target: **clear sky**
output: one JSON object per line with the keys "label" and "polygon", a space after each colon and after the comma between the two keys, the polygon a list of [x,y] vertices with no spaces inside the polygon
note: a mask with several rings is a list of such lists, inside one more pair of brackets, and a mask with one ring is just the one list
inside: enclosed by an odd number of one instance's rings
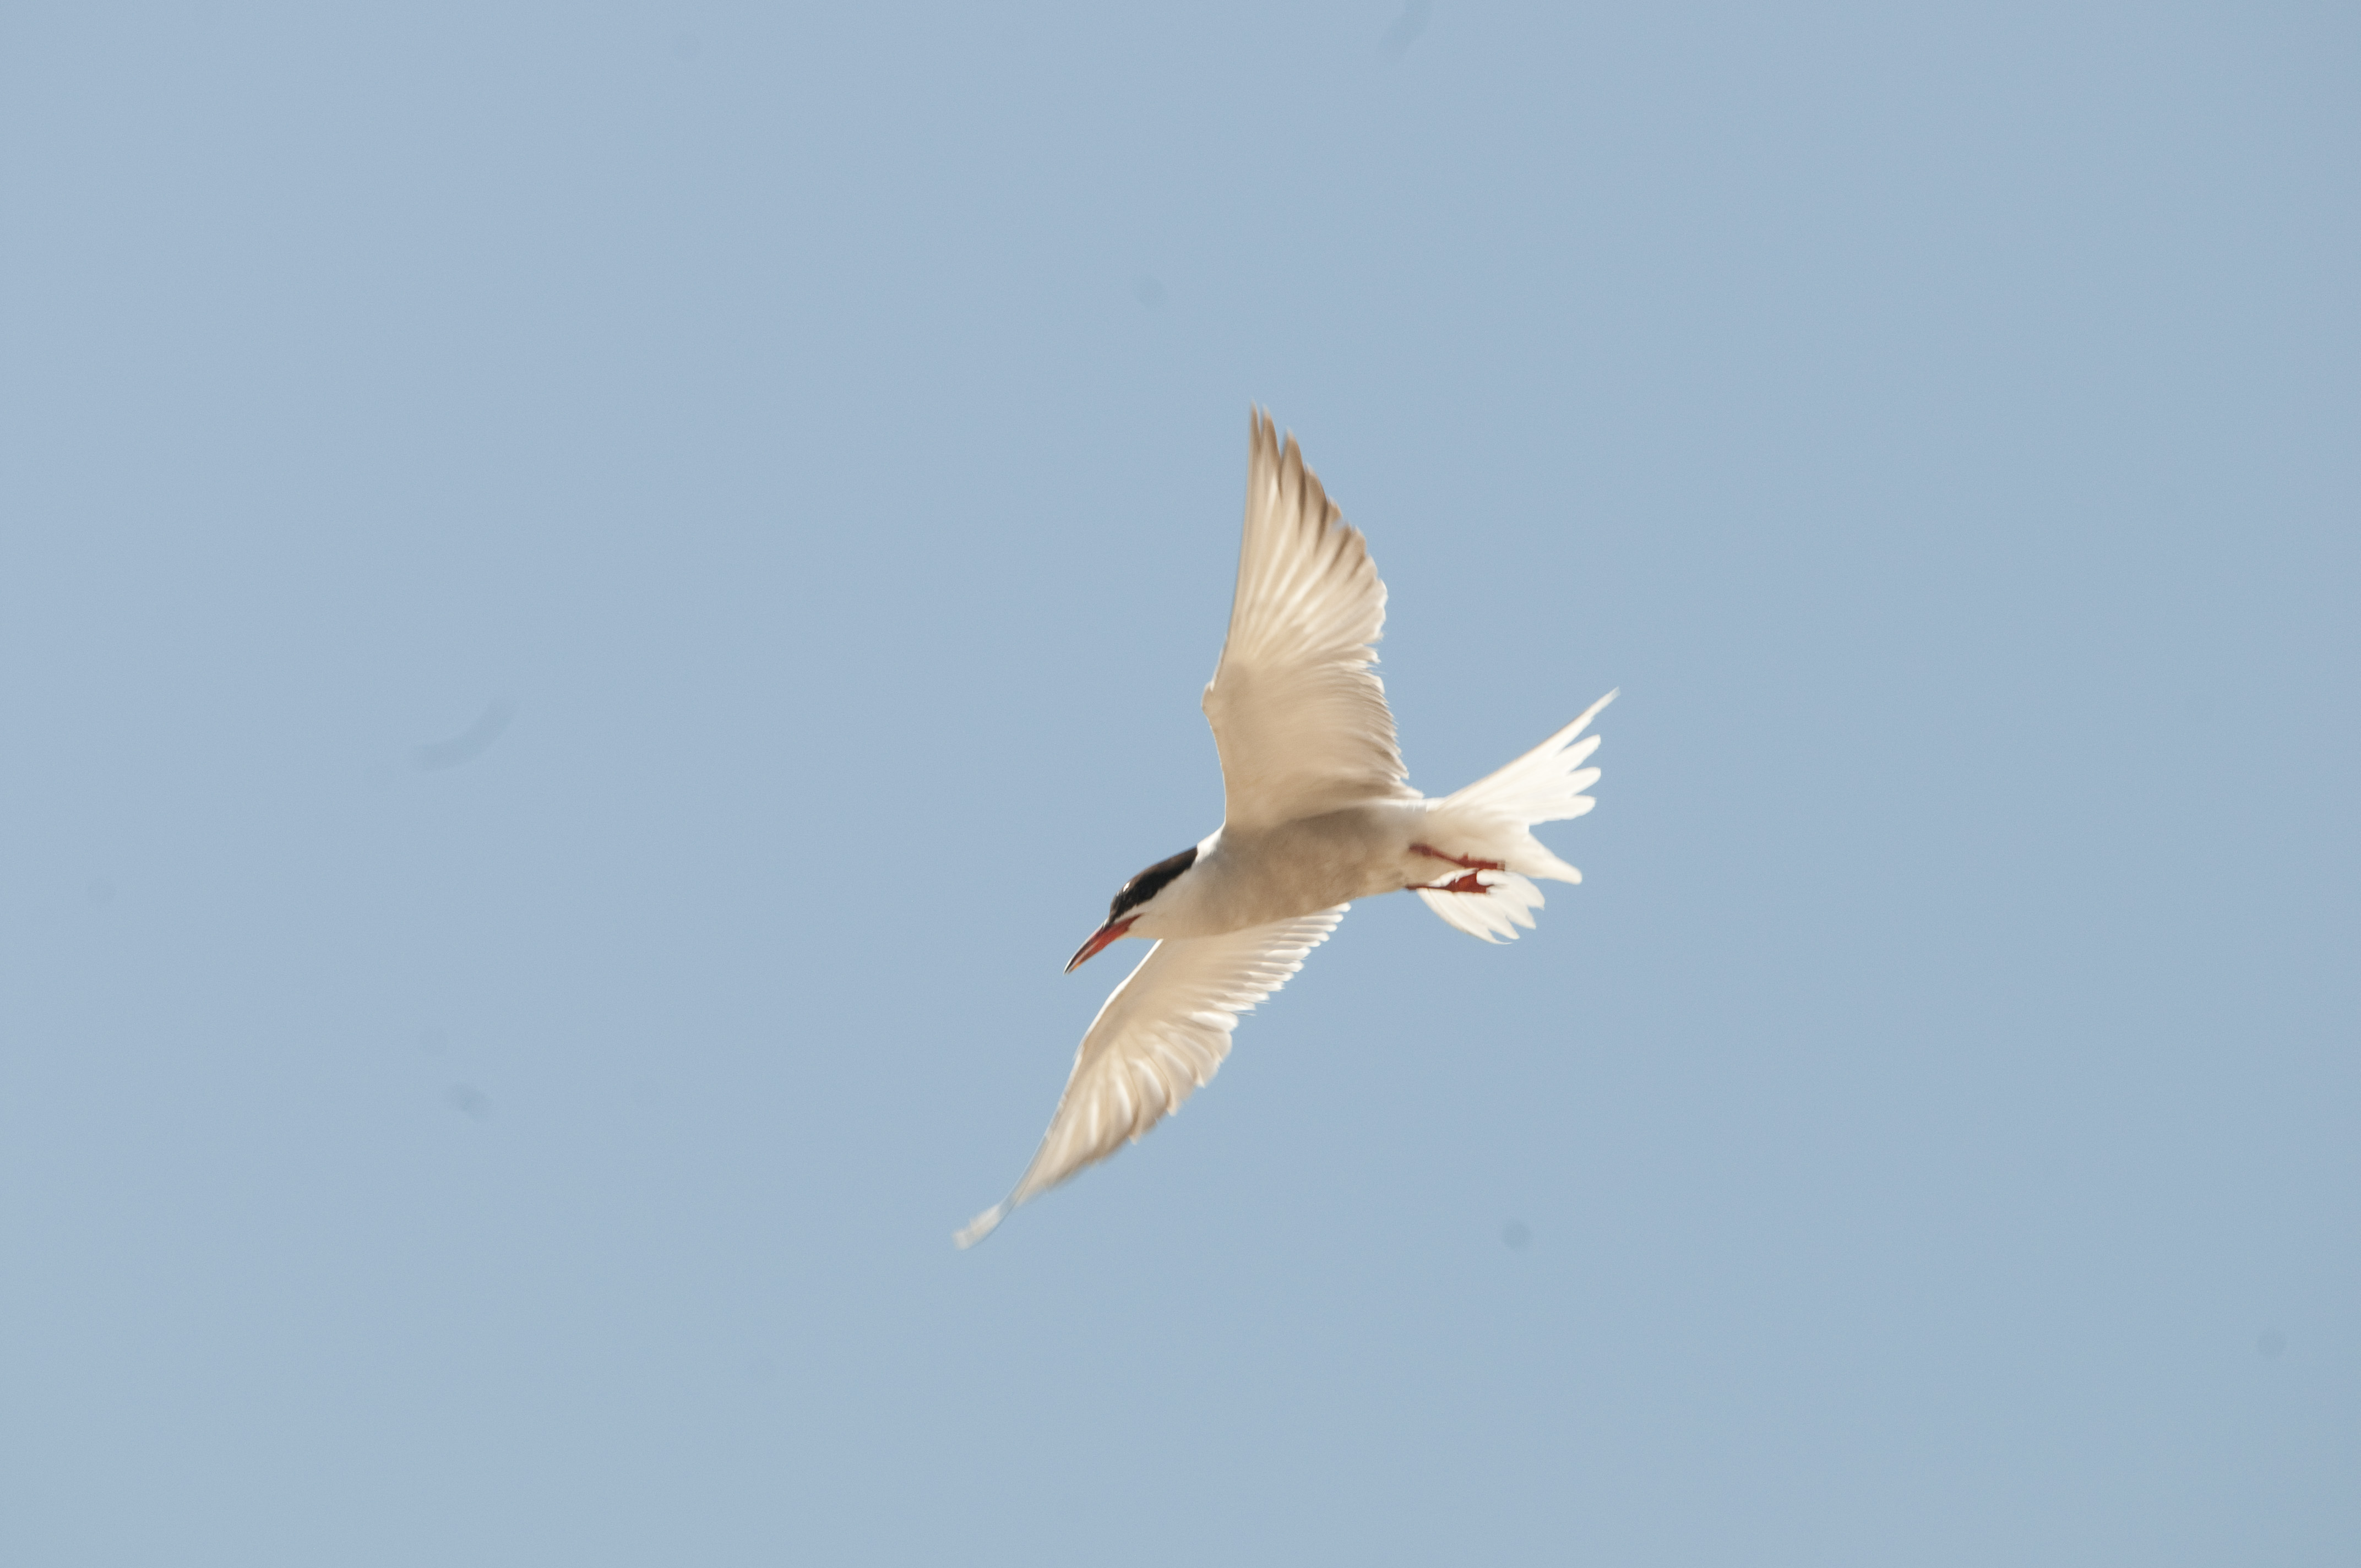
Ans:
{"label": "clear sky", "polygon": [[[29,1565],[1015,1563],[2350,1564],[2361,1534],[2361,20],[2332,5],[1512,6],[1343,0],[1318,5],[12,5],[0,24],[0,1560]],[[1357,907],[1179,1118],[961,1255],[950,1236],[1022,1168],[1090,1017],[1137,948],[1059,973],[1121,880],[1217,826],[1220,779],[1197,705],[1228,613],[1251,401],[1295,431],[1392,587],[1383,664],[1415,784],[1447,792],[1532,745],[1611,685],[1595,815],[1543,832],[1587,875],[1513,948],[1486,948],[1400,896]]]}

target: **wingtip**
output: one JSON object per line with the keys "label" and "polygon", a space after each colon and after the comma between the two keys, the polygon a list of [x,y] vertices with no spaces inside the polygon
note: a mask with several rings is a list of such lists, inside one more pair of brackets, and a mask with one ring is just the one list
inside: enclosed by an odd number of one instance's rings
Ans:
{"label": "wingtip", "polygon": [[961,1250],[967,1250],[992,1234],[1005,1217],[1008,1206],[1005,1203],[995,1205],[980,1214],[966,1227],[954,1234],[955,1245]]}
{"label": "wingtip", "polygon": [[1561,741],[1570,741],[1582,733],[1606,707],[1612,703],[1620,695],[1620,686],[1598,698],[1556,738]]}

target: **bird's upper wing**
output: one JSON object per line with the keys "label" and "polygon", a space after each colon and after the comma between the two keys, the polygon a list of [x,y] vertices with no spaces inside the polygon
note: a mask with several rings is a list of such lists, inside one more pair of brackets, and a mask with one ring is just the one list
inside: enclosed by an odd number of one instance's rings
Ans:
{"label": "bird's upper wing", "polygon": [[1386,591],[1357,530],[1345,523],[1290,435],[1282,451],[1271,419],[1257,409],[1251,417],[1249,477],[1237,586],[1224,649],[1202,703],[1215,737],[1224,773],[1227,822],[1243,827],[1268,826],[1370,800],[1419,798],[1408,785],[1382,685],[1370,668],[1383,624]]}
{"label": "bird's upper wing", "polygon": [[955,1238],[962,1248],[983,1239],[1014,1208],[1142,1136],[1213,1075],[1227,1054],[1236,1016],[1273,992],[1299,970],[1307,952],[1328,937],[1349,906],[1341,906],[1214,937],[1161,940],[1109,997],[1081,1044],[1070,1079],[1039,1149],[1008,1199],[980,1215]]}

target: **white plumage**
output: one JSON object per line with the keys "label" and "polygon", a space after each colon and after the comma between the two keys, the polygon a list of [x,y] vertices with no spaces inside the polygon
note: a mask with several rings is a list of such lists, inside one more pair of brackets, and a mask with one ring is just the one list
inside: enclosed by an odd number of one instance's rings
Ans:
{"label": "white plumage", "polygon": [[1237,1016],[1274,992],[1299,970],[1306,954],[1331,934],[1346,910],[1340,907],[1215,937],[1159,942],[1106,1001],[1083,1040],[1047,1136],[1014,1191],[956,1237],[962,1248],[990,1233],[1007,1211],[1140,1137],[1212,1078],[1227,1055]]}
{"label": "white plumage", "polygon": [[1233,610],[1220,662],[1202,702],[1222,761],[1226,828],[1263,828],[1372,801],[1413,801],[1381,683],[1372,671],[1388,596],[1358,531],[1345,522],[1290,436],[1281,454],[1271,421],[1258,414],[1253,421],[1245,531]]}
{"label": "white plumage", "polygon": [[1598,769],[1583,766],[1599,740],[1582,733],[1614,692],[1525,756],[1455,794],[1429,801],[1409,786],[1375,663],[1387,597],[1360,532],[1345,522],[1290,436],[1282,448],[1270,418],[1257,410],[1250,419],[1249,479],[1238,581],[1223,655],[1202,701],[1224,767],[1225,821],[1212,836],[1128,882],[1069,969],[1126,935],[1158,943],[1108,1000],[1086,1034],[1047,1135],[1014,1190],[955,1237],[963,1248],[993,1232],[1008,1212],[1144,1135],[1219,1070],[1238,1015],[1275,992],[1334,929],[1353,899],[1410,888],[1454,927],[1489,941],[1513,939],[1544,901],[1533,877],[1579,883],[1581,874],[1532,838],[1531,825],[1585,815]]}

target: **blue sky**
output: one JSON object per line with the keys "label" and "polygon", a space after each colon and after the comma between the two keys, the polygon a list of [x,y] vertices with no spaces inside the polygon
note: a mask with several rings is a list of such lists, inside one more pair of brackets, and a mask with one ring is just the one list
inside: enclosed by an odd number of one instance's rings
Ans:
{"label": "blue sky", "polygon": [[[1268,7],[17,6],[0,29],[0,1557],[46,1564],[888,1563],[2344,1563],[2361,1547],[2361,920],[2356,920],[2361,429],[2360,26],[2334,6],[1491,7],[1374,3]],[[1293,429],[1391,585],[1383,665],[1415,784],[1445,792],[1527,749],[1611,685],[1597,813],[1544,832],[1586,873],[1513,948],[1474,943],[1405,898],[1358,906],[1178,1119],[961,1255],[949,1237],[1021,1169],[1119,959],[1059,973],[1121,880],[1217,825],[1220,778],[1196,705],[1228,611],[1250,401]]]}

